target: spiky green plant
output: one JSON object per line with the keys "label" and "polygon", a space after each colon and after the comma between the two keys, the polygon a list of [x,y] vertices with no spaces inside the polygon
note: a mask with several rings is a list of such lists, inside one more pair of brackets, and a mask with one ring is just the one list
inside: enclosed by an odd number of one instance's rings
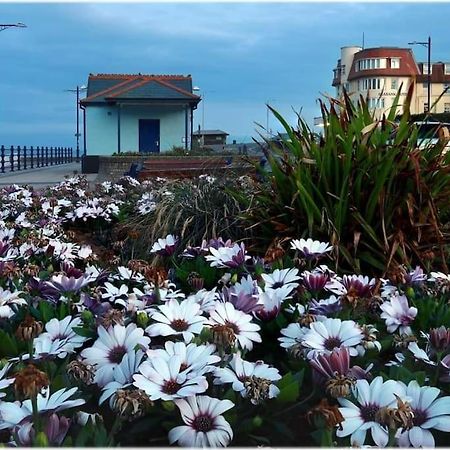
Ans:
{"label": "spiky green plant", "polygon": [[342,100],[330,99],[328,103],[320,101],[324,125],[323,136],[316,136],[300,116],[297,129],[292,128],[276,110],[269,108],[286,130],[288,138],[282,140],[281,146],[266,141],[266,154],[270,168],[256,195],[248,205],[246,218],[261,240],[261,248],[267,247],[275,239],[306,236],[330,241],[334,245],[338,269],[353,271],[370,271],[378,274],[385,273],[396,265],[418,263],[427,267],[430,260],[446,269],[446,245],[449,241],[449,234],[444,233],[441,218],[450,216],[450,153],[445,153],[444,142],[421,150],[416,148],[417,128],[409,123],[409,107],[413,91],[411,86],[405,98],[404,109],[400,122],[394,122],[399,105],[400,89],[391,109],[379,119],[375,118],[362,96],[355,105],[345,92]]}

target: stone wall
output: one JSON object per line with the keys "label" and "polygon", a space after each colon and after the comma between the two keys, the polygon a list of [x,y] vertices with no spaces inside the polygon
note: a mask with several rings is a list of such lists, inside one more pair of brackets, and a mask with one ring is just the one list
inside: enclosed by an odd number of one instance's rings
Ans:
{"label": "stone wall", "polygon": [[133,155],[128,156],[99,156],[99,170],[98,174],[97,181],[101,182],[106,180],[115,181],[120,178],[123,174],[129,170],[132,163],[135,162],[143,162],[148,159],[148,155],[143,156]]}

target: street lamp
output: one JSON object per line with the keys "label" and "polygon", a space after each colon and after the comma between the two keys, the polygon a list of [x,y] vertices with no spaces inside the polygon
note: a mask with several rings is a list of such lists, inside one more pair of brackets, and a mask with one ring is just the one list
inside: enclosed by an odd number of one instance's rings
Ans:
{"label": "street lamp", "polygon": [[428,83],[427,84],[428,90],[427,94],[428,102],[428,111],[432,111],[431,110],[431,37],[429,36],[427,42],[419,42],[417,41],[409,42],[408,45],[421,45],[427,48],[428,50],[428,75],[427,79]]}
{"label": "street lamp", "polygon": [[88,88],[84,85],[80,86],[77,85],[76,89],[68,89],[64,91],[67,92],[71,92],[76,93],[76,135],[75,133],[76,139],[76,161],[79,162],[79,152],[80,154],[79,141],[80,135],[81,135],[79,131],[79,119],[80,95],[80,91],[84,91]]}
{"label": "street lamp", "polygon": [[27,27],[24,23],[18,22],[20,23],[12,24],[0,24],[0,31],[3,31],[8,28],[14,28],[12,27],[19,28],[25,28]]}

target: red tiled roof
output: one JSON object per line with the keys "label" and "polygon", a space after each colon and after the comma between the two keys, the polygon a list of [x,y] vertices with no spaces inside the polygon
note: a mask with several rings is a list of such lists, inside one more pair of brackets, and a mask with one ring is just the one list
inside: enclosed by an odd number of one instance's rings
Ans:
{"label": "red tiled roof", "polygon": [[174,75],[162,74],[158,75],[154,74],[93,74],[89,74],[89,78],[106,79],[134,79],[143,77],[148,78],[154,78],[175,79],[182,79],[191,78],[191,75]]}

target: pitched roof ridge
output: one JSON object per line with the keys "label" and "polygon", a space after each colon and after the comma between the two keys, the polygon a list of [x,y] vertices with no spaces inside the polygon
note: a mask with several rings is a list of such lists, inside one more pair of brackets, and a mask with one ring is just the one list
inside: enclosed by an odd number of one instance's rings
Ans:
{"label": "pitched roof ridge", "polygon": [[191,75],[171,74],[113,74],[109,74],[105,73],[97,74],[93,74],[89,74],[89,78],[104,79],[113,79],[134,78],[138,78],[142,77],[149,78],[177,79],[187,79],[191,78]]}
{"label": "pitched roof ridge", "polygon": [[117,91],[119,92],[114,93],[108,97],[116,97],[119,95],[134,89],[138,87],[140,87],[150,82],[151,80],[152,79],[143,78],[137,83],[130,86],[125,87],[124,89]]}
{"label": "pitched roof ridge", "polygon": [[159,79],[155,79],[153,80],[163,85],[179,92],[185,95],[187,95],[193,98],[200,98],[200,97],[187,91],[183,89],[166,82],[163,80]]}
{"label": "pitched roof ridge", "polygon": [[97,97],[105,94],[117,88],[127,84],[128,83],[134,81],[134,79],[132,79],[128,78],[123,81],[108,88],[91,95],[81,100],[83,101],[90,100]]}

